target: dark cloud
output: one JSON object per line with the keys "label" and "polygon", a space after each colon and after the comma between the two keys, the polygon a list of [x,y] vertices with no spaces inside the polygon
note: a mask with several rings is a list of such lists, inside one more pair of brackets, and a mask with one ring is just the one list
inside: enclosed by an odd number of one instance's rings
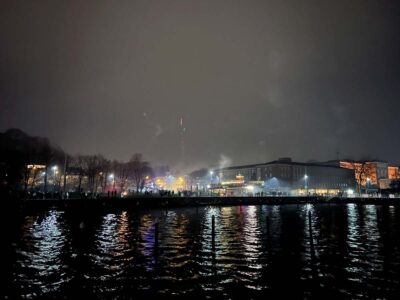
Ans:
{"label": "dark cloud", "polygon": [[71,153],[102,153],[111,158],[127,159],[135,152],[143,152],[147,158],[155,163],[182,166],[179,122],[182,116],[186,129],[184,135],[186,167],[215,166],[222,162],[249,163],[270,160],[283,156],[290,156],[299,160],[335,158],[337,150],[345,157],[373,156],[398,163],[400,90],[400,4],[395,1],[147,1],[2,1],[0,12],[0,129],[19,127],[31,134],[47,136]]}

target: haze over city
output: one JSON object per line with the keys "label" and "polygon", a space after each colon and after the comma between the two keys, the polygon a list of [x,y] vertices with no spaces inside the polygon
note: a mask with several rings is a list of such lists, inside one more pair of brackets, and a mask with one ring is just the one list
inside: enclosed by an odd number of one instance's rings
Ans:
{"label": "haze over city", "polygon": [[[3,1],[0,13],[0,131],[16,126],[32,135],[46,136],[70,153],[101,153],[110,158],[125,160],[138,151],[154,164],[189,170],[204,166],[215,167],[221,164],[241,164],[263,162],[286,156],[302,161],[334,159],[338,156],[357,159],[371,157],[398,163],[400,90],[400,4],[395,1],[261,1],[121,1],[117,3],[106,1],[87,2],[53,1]],[[182,157],[182,138],[184,145],[184,161]]]}
{"label": "haze over city", "polygon": [[0,5],[0,205],[3,212],[0,227],[1,299],[400,299],[400,0],[99,0],[1,0]]}

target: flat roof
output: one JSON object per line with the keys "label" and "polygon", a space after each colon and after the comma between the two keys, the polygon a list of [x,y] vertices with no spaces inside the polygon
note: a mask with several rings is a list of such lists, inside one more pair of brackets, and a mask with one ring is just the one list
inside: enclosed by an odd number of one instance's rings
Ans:
{"label": "flat roof", "polygon": [[218,171],[227,170],[242,169],[251,168],[264,166],[273,165],[294,165],[298,166],[323,167],[327,168],[344,169],[339,166],[335,166],[321,163],[310,163],[287,161],[280,160],[276,160],[270,162],[254,164],[244,165],[234,166],[218,169],[215,170]]}

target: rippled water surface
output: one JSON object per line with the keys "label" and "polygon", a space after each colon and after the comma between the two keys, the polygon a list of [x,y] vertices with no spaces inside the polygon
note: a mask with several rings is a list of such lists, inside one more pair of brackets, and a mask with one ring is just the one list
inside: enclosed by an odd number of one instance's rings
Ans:
{"label": "rippled water surface", "polygon": [[[177,297],[246,299],[271,297],[312,298],[363,298],[400,299],[400,206],[362,205],[353,204],[333,205],[308,205],[202,207],[166,210],[97,212],[69,210],[61,211],[55,210],[27,213],[2,228],[4,238],[2,258],[5,292],[6,297],[41,298],[108,299]],[[212,225],[212,216],[215,216],[215,233],[213,244]],[[158,222],[158,242],[155,234]]]}

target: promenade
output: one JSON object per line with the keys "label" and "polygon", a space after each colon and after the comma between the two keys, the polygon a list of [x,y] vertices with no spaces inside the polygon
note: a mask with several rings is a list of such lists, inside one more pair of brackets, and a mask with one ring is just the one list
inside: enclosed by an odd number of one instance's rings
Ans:
{"label": "promenade", "polygon": [[207,206],[211,205],[220,206],[245,205],[275,205],[315,203],[340,204],[354,203],[357,204],[374,204],[391,205],[400,204],[400,198],[350,198],[328,197],[243,197],[170,197],[142,196],[144,197],[136,196],[138,197],[116,198],[78,199],[45,199],[23,200],[18,203],[22,208],[61,208],[90,208],[94,209],[103,208],[138,209],[167,208],[180,207],[186,207]]}

